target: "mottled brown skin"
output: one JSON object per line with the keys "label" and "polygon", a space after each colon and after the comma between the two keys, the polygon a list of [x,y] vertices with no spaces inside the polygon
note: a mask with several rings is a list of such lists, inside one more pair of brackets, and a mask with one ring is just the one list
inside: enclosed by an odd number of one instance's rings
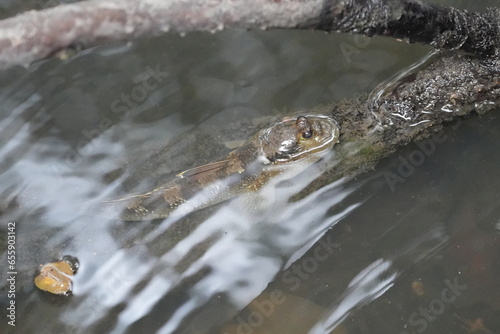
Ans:
{"label": "mottled brown skin", "polygon": [[[224,160],[194,168],[179,174],[176,179],[145,193],[127,196],[122,198],[103,202],[104,210],[123,220],[137,221],[164,218],[182,204],[190,204],[192,210],[197,210],[223,201],[242,193],[259,190],[275,176],[292,171],[296,173],[298,168],[302,169],[318,160],[338,142],[339,130],[335,121],[325,116],[300,116],[292,118],[288,117],[276,124],[259,132],[239,148],[231,152]],[[193,201],[194,197],[201,194],[205,197]]]}

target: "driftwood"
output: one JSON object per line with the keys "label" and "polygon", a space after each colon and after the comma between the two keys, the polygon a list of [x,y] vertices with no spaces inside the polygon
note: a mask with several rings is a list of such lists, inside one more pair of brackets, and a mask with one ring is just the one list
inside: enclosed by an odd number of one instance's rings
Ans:
{"label": "driftwood", "polygon": [[439,48],[458,49],[482,55],[498,55],[500,14],[496,8],[483,14],[466,12],[452,8],[425,4],[417,0],[278,0],[168,0],[90,0],[37,11],[31,11],[0,21],[0,69],[16,65],[28,65],[34,61],[42,59],[67,48],[84,48],[112,41],[125,40],[171,32],[209,31],[213,32],[227,28],[259,28],[263,29],[278,28],[313,29],[389,36],[432,45]]}

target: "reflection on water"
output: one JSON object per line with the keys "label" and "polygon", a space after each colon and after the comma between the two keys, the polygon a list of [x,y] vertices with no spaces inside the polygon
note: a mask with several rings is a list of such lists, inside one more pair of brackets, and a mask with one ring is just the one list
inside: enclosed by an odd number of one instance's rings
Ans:
{"label": "reflection on water", "polygon": [[[192,34],[185,39],[173,36],[95,48],[63,62],[53,59],[35,64],[26,70],[14,69],[2,72],[0,129],[0,194],[2,229],[0,244],[6,245],[7,222],[16,222],[16,328],[0,322],[1,333],[378,333],[499,332],[500,299],[494,292],[500,273],[499,267],[498,142],[499,117],[493,113],[448,126],[438,142],[414,144],[404,148],[355,180],[337,180],[291,204],[288,200],[322,173],[326,165],[320,162],[291,179],[271,185],[254,197],[243,196],[196,212],[180,212],[161,221],[127,222],[105,219],[94,212],[95,204],[115,193],[143,190],[167,181],[185,169],[220,160],[239,143],[273,122],[274,117],[375,88],[376,84],[421,58],[427,49],[376,38],[361,46],[353,37],[297,32],[252,32],[234,31],[214,35]],[[76,256],[80,262],[72,297],[53,297],[36,290],[32,280],[38,266],[61,258],[65,255]],[[8,306],[7,285],[1,283],[0,305]],[[340,46],[351,45],[358,50],[347,59]],[[5,268],[7,256],[2,246],[1,268]],[[7,270],[1,269],[0,279],[6,283]]]}

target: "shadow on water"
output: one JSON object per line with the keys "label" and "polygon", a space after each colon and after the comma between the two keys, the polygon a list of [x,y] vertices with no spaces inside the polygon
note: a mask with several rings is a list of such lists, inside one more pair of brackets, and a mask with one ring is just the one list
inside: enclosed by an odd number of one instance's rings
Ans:
{"label": "shadow on water", "polygon": [[[94,210],[95,204],[112,194],[143,190],[166,181],[188,168],[219,160],[246,139],[281,116],[321,103],[350,97],[356,93],[373,89],[378,83],[423,57],[428,50],[421,46],[400,44],[384,39],[363,40],[355,37],[317,34],[310,32],[287,32],[252,32],[234,31],[211,35],[168,36],[127,44],[114,44],[85,51],[66,61],[52,59],[35,64],[27,69],[11,69],[1,73],[0,163],[1,243],[0,304],[4,311],[10,303],[6,251],[8,222],[16,222],[16,328],[8,325],[5,317],[0,323],[1,333],[384,333],[500,333],[500,299],[496,289],[500,273],[499,147],[499,118],[495,113],[450,124],[439,136],[404,147],[355,180],[336,180],[296,202],[287,201],[323,172],[325,166],[321,161],[292,179],[250,196],[243,196],[193,213],[173,215],[162,221],[126,222],[100,217]],[[80,263],[71,297],[51,296],[34,288],[33,279],[38,266],[66,255],[76,256]]]}

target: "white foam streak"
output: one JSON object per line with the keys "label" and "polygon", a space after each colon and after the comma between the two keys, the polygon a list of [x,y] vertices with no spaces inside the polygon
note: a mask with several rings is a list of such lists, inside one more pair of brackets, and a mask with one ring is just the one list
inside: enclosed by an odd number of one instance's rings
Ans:
{"label": "white foam streak", "polygon": [[166,294],[171,286],[170,282],[161,277],[154,277],[151,281],[143,290],[130,301],[125,310],[121,312],[118,318],[117,324],[110,334],[116,334],[125,332],[128,327],[141,318],[149,313],[149,312],[162,296]]}
{"label": "white foam streak", "polygon": [[329,333],[333,330],[355,309],[376,299],[388,290],[393,284],[398,275],[397,271],[391,268],[392,262],[387,260],[379,259],[370,265],[362,271],[352,280],[343,296],[341,298],[336,307],[331,307],[332,312],[325,317],[324,320],[315,325],[309,332],[311,334],[320,334]]}

